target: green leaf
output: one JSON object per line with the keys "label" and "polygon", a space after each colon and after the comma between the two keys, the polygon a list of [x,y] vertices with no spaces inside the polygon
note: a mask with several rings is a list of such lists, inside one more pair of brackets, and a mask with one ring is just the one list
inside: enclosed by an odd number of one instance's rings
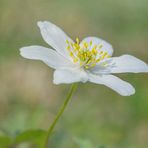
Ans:
{"label": "green leaf", "polygon": [[12,139],[10,137],[6,136],[0,136],[0,148],[8,148],[12,143]]}
{"label": "green leaf", "polygon": [[36,130],[28,130],[21,133],[17,136],[16,135],[15,142],[13,143],[18,144],[25,142],[28,142],[34,144],[38,146],[38,148],[42,148],[43,144],[44,143],[47,132],[43,130],[38,129]]}

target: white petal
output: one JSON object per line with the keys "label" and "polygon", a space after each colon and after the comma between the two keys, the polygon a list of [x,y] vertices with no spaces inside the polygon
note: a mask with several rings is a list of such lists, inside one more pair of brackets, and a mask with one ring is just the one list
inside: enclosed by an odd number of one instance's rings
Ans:
{"label": "white petal", "polygon": [[144,72],[148,72],[148,65],[141,60],[133,56],[129,55],[123,55],[119,57],[114,57],[110,59],[112,59],[112,63],[115,65],[111,68],[111,73],[119,73],[130,72],[135,73]]}
{"label": "white petal", "polygon": [[59,53],[68,58],[70,58],[69,55],[69,53],[66,47],[67,47],[66,40],[72,41],[60,28],[50,22],[45,21],[41,22],[41,21],[37,23],[40,29],[43,39],[51,46],[59,52]]}
{"label": "white petal", "polygon": [[104,67],[100,65],[96,65],[95,67],[88,69],[89,72],[95,74],[109,74],[111,72],[109,70]]}
{"label": "white petal", "polygon": [[107,86],[112,89],[118,93],[123,96],[129,96],[135,93],[135,90],[132,85],[122,80],[115,76],[111,75],[97,75],[89,74],[89,81],[97,84],[102,84]]}
{"label": "white petal", "polygon": [[27,46],[29,47],[24,47],[20,49],[20,53],[24,58],[36,60],[40,60],[42,61],[49,66],[53,68],[57,69],[65,67],[70,67],[74,66],[73,64],[61,55],[55,51],[51,49],[40,46]]}
{"label": "white petal", "polygon": [[61,70],[56,70],[54,73],[54,84],[58,84],[65,83],[67,84],[77,82],[86,82],[88,80],[88,76],[86,72],[84,70],[80,69],[65,69]]}
{"label": "white petal", "polygon": [[112,62],[111,64],[112,60],[110,58],[106,58],[108,59],[103,60],[96,64],[97,65],[87,70],[90,71],[88,72],[95,74],[110,74],[110,70],[112,67]]}
{"label": "white petal", "polygon": [[113,53],[113,50],[112,45],[105,41],[105,40],[95,37],[86,37],[88,38],[84,38],[81,43],[80,45],[82,45],[84,41],[85,42],[90,43],[91,40],[92,42],[92,46],[90,47],[94,47],[96,45],[103,45],[103,48],[102,46],[101,50],[107,52],[111,57]]}

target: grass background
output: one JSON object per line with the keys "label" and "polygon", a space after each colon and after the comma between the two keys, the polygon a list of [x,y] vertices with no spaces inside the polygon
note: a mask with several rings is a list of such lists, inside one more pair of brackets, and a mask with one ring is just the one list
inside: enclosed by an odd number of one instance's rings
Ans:
{"label": "grass background", "polygon": [[[52,121],[69,89],[70,85],[59,85],[57,86],[52,83],[52,78],[53,70],[49,68],[41,62],[26,60],[20,57],[18,48],[29,45],[38,45],[49,46],[43,41],[36,23],[40,20],[48,20],[58,25],[73,38],[80,37],[80,39],[87,36],[97,36],[105,39],[111,43],[115,49],[114,56],[118,56],[124,54],[132,54],[148,63],[148,1],[146,0],[83,0],[10,0],[0,0],[0,127],[1,133],[6,133],[13,136],[22,131],[29,129],[47,129],[49,125]],[[79,142],[87,144],[88,148],[103,145],[107,148],[147,148],[148,144],[148,86],[147,82],[148,78],[147,74],[120,74],[121,78],[130,82],[134,85],[137,91],[135,95],[128,97],[124,97],[120,96],[111,90],[103,86],[88,83],[84,84],[79,84],[79,87],[69,106],[56,127],[55,132],[50,142],[50,148],[79,148]],[[32,146],[25,143],[17,147],[19,148],[28,148]]]}

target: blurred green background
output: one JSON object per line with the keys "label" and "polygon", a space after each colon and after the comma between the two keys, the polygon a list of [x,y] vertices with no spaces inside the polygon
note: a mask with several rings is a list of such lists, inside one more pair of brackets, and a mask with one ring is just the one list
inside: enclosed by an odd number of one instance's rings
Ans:
{"label": "blurred green background", "polygon": [[[40,20],[48,20],[58,25],[73,38],[80,37],[80,39],[87,36],[97,36],[105,39],[111,43],[115,50],[114,56],[118,56],[122,54],[132,54],[148,63],[148,0],[59,0],[0,0],[0,143],[0,147],[3,148],[8,136],[13,138],[19,133],[25,130],[36,129],[47,129],[53,120],[68,91],[70,85],[53,85],[52,80],[53,70],[49,68],[41,62],[25,60],[19,54],[19,48],[28,45],[38,45],[49,46],[43,41],[36,23]],[[148,148],[148,89],[148,74],[121,74],[120,77],[134,85],[137,91],[135,95],[128,97],[124,97],[120,96],[108,88],[104,86],[87,83],[85,84],[80,84],[78,89],[64,114],[60,120],[50,141],[50,148],[101,148],[101,144],[108,148]],[[38,146],[26,143],[13,147],[22,148],[38,148]]]}

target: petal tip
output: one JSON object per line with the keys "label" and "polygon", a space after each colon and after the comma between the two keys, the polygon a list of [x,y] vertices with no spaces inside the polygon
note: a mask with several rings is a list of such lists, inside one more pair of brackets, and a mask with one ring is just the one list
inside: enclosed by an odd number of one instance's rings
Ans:
{"label": "petal tip", "polygon": [[38,21],[37,24],[38,27],[41,27],[43,23],[43,21]]}
{"label": "petal tip", "polygon": [[49,24],[53,24],[47,21],[38,21],[37,24],[38,27],[42,27],[44,25]]}
{"label": "petal tip", "polygon": [[54,77],[53,82],[53,84],[58,85],[60,84]]}
{"label": "petal tip", "polygon": [[24,47],[23,47],[19,49],[20,53],[21,56],[24,57],[25,57],[25,53],[23,52],[25,52]]}
{"label": "petal tip", "polygon": [[135,88],[131,85],[129,89],[120,95],[125,96],[130,96],[135,94]]}

